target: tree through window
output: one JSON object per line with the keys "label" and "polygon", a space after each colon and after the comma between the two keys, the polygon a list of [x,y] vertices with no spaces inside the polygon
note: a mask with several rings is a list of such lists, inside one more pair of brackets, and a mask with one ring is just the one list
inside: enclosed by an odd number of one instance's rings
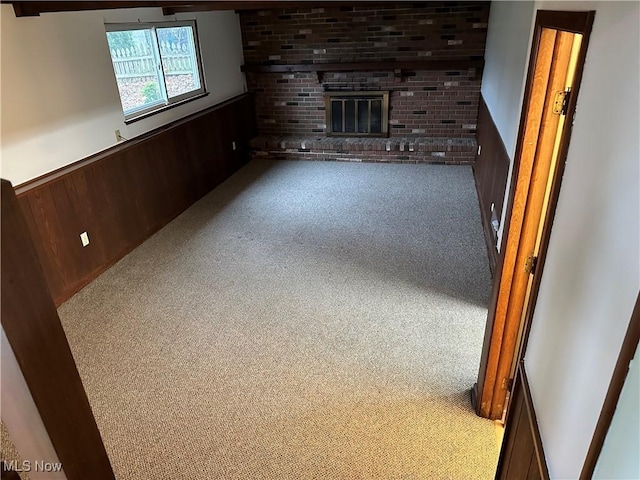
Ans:
{"label": "tree through window", "polygon": [[130,120],[204,93],[205,91],[195,25],[194,21],[171,22],[136,24],[106,24],[106,34],[125,119]]}

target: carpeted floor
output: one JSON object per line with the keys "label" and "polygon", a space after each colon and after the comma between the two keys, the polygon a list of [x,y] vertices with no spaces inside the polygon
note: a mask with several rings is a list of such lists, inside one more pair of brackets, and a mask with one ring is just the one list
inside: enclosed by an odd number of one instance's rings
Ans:
{"label": "carpeted floor", "polygon": [[462,166],[361,164],[322,162],[252,162],[64,304],[58,310],[118,479],[493,479],[499,446],[499,432],[493,422],[475,417],[466,392],[476,380],[490,285],[490,278],[471,168]]}
{"label": "carpeted floor", "polygon": [[[0,461],[5,462],[16,462],[16,464],[21,466],[23,461],[14,444],[10,437],[5,425],[4,422],[0,422]],[[28,472],[20,472],[20,480],[30,480],[30,476]]]}

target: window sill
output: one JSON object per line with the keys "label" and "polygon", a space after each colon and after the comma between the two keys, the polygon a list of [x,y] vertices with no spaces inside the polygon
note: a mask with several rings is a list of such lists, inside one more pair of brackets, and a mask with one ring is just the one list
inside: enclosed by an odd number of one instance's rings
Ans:
{"label": "window sill", "polygon": [[209,92],[204,92],[189,98],[159,108],[125,120],[124,123],[128,125],[157,114],[176,107],[190,102],[199,99],[203,98],[209,95]]}

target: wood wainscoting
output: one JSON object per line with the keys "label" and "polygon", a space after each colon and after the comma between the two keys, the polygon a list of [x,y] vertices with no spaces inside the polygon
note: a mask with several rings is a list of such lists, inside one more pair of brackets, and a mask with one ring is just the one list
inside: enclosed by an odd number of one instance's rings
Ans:
{"label": "wood wainscoting", "polygon": [[[114,474],[57,312],[48,290],[39,259],[21,210],[11,185],[7,180],[1,180],[1,305],[0,314],[2,326],[59,461],[63,464],[64,474],[68,480],[80,480],[89,477],[96,480],[115,480]],[[34,444],[44,441],[35,431],[27,433]],[[19,424],[22,429],[29,429],[29,421]],[[3,467],[1,478],[15,478],[6,473]],[[3,387],[11,388],[3,379]],[[40,473],[34,478],[45,478]],[[53,459],[30,459],[49,461]],[[3,391],[3,404],[6,399]]]}
{"label": "wood wainscoting", "polygon": [[[489,256],[491,272],[495,274],[498,253],[496,248],[497,242],[497,233],[491,224],[492,216],[500,221],[502,213],[510,161],[509,156],[495,124],[484,100],[481,95],[479,107],[477,130],[477,141],[481,149],[473,168],[475,181],[478,194],[484,232]],[[492,213],[491,205],[495,205]]]}
{"label": "wood wainscoting", "polygon": [[536,416],[523,361],[518,366],[509,404],[505,431],[495,479],[500,480],[520,479],[525,480],[548,480],[549,476]]}
{"label": "wood wainscoting", "polygon": [[[55,303],[59,305],[239,169],[249,158],[249,142],[257,133],[253,98],[248,93],[214,106],[16,187],[15,191],[37,251],[47,284]],[[86,230],[91,243],[83,248],[79,235]]]}

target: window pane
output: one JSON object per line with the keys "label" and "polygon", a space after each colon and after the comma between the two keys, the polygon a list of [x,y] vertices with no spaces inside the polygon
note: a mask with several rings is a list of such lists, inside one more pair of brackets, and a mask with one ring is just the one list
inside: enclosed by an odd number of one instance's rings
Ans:
{"label": "window pane", "polygon": [[189,26],[179,26],[181,27],[158,28],[156,29],[166,84],[167,94],[169,98],[178,96],[201,88],[197,59],[195,51],[193,29]]}
{"label": "window pane", "polygon": [[142,29],[138,30],[118,31],[107,32],[107,37],[122,105],[125,115],[156,105],[164,103],[159,73],[157,69],[157,62],[154,50],[153,36],[150,29]]}
{"label": "window pane", "polygon": [[358,133],[369,133],[369,100],[358,100],[358,130],[357,128]]}
{"label": "window pane", "polygon": [[371,100],[371,116],[370,133],[381,133],[382,129],[382,100]]}
{"label": "window pane", "polygon": [[344,120],[345,124],[345,132],[350,133],[355,133],[356,129],[355,107],[356,103],[355,100],[345,100],[345,116]]}
{"label": "window pane", "polygon": [[331,131],[334,132],[343,132],[342,109],[343,102],[338,100],[331,100],[331,122],[332,120]]}

